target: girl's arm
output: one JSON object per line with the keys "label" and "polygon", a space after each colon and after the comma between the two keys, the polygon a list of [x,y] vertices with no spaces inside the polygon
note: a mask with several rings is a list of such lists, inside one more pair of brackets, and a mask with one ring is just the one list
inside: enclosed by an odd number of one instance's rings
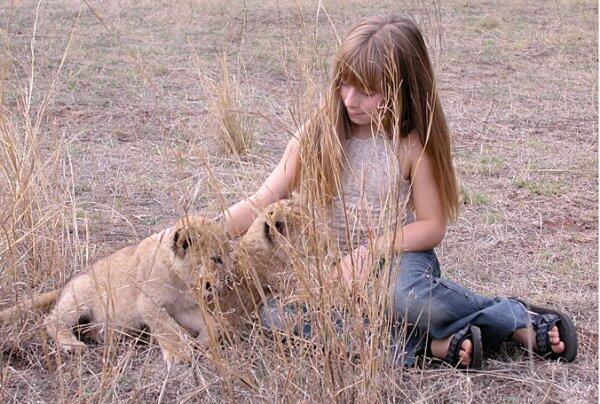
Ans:
{"label": "girl's arm", "polygon": [[405,226],[398,226],[395,233],[386,234],[377,240],[374,246],[374,250],[381,253],[386,252],[386,248],[390,248],[391,240],[395,240],[392,249],[394,253],[410,251],[422,251],[431,249],[440,244],[445,234],[447,223],[447,219],[444,213],[438,186],[434,176],[433,165],[430,156],[425,152],[417,134],[413,133],[405,140],[408,144],[408,151],[407,156],[412,187],[412,196],[417,220]]}
{"label": "girl's arm", "polygon": [[224,221],[227,232],[232,236],[243,234],[254,220],[261,209],[278,200],[287,198],[297,185],[300,169],[300,164],[299,153],[300,147],[298,138],[295,136],[289,142],[279,163],[261,186],[253,195],[240,201],[225,211],[222,217]]}

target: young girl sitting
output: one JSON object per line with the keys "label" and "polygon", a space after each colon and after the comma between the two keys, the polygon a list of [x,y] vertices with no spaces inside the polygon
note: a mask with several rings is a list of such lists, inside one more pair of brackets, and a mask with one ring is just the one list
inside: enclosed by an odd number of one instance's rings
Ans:
{"label": "young girl sitting", "polygon": [[[561,312],[541,307],[530,306],[516,299],[483,297],[447,279],[441,278],[439,264],[433,248],[442,241],[448,222],[456,219],[459,204],[457,185],[450,150],[450,135],[438,96],[434,75],[422,35],[416,24],[408,19],[395,16],[371,17],[353,27],[342,42],[334,60],[332,81],[322,106],[289,143],[280,162],[256,193],[232,206],[224,214],[224,222],[231,236],[242,234],[256,217],[257,211],[275,201],[288,197],[296,188],[311,183],[331,206],[330,226],[342,250],[347,252],[340,262],[341,282],[365,282],[376,262],[390,250],[397,255],[390,266],[395,284],[393,300],[395,313],[430,337],[430,354],[454,365],[480,367],[483,347],[493,347],[506,340],[511,339],[541,355],[573,361],[577,351],[576,333],[570,318]],[[376,218],[391,212],[395,214],[391,226]],[[417,344],[409,357],[426,348]],[[263,309],[272,312],[275,306]]]}

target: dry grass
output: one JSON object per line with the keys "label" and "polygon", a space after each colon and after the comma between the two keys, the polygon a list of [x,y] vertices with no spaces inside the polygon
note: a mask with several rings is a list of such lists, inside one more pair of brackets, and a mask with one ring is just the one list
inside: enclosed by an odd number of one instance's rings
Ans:
{"label": "dry grass", "polygon": [[[126,342],[92,347],[79,356],[62,356],[39,330],[39,319],[28,318],[0,329],[0,401],[276,400],[281,401],[553,401],[598,401],[597,186],[597,7],[592,1],[510,2],[451,1],[439,6],[439,25],[430,7],[418,2],[339,0],[320,2],[191,1],[102,2],[92,5],[60,1],[3,3],[0,7],[0,100],[0,205],[0,307],[60,285],[78,269],[121,246],[163,228],[186,210],[218,212],[220,197],[229,204],[254,191],[279,158],[291,133],[324,83],[336,39],[351,23],[373,12],[400,12],[414,16],[422,24],[434,51],[443,104],[453,132],[455,159],[463,188],[464,203],[459,222],[452,226],[438,251],[445,275],[487,295],[517,295],[540,303],[550,302],[574,315],[580,335],[580,356],[574,364],[563,365],[522,357],[522,353],[509,346],[489,355],[483,372],[472,375],[430,365],[408,370],[393,366],[382,349],[359,363],[348,362],[331,350],[315,350],[303,343],[285,348],[253,333],[240,343],[225,346],[210,358],[200,353],[192,365],[180,365],[167,374],[156,347]],[[231,99],[243,104],[221,107],[254,119],[252,147],[244,155],[223,153],[214,140],[214,109],[197,72],[198,60],[206,77],[222,77],[221,57],[225,53],[229,62]],[[235,133],[248,133],[250,125],[240,124]]]}
{"label": "dry grass", "polygon": [[217,123],[217,129],[215,135],[215,139],[222,149],[237,156],[243,155],[250,151],[253,139],[254,124],[254,117],[249,117],[245,112],[241,102],[242,94],[239,81],[236,75],[232,76],[229,70],[229,66],[226,53],[221,56],[221,79],[216,83],[208,77],[202,73],[201,60],[198,61],[199,78],[203,86],[203,97],[208,100],[211,106],[210,111]]}

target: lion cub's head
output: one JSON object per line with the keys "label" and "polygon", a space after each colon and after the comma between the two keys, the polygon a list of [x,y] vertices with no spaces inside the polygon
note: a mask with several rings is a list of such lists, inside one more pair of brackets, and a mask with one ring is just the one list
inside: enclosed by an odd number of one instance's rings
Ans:
{"label": "lion cub's head", "polygon": [[172,243],[172,247],[179,270],[180,274],[184,276],[192,286],[204,296],[210,296],[225,280],[226,275],[231,272],[230,246],[229,241],[222,226],[199,216],[188,216],[178,221],[174,228]]}
{"label": "lion cub's head", "polygon": [[259,254],[261,259],[265,259],[269,256],[277,259],[281,262],[285,262],[289,261],[290,250],[300,250],[304,239],[304,228],[306,224],[306,213],[304,208],[295,200],[282,200],[269,205],[262,214],[257,217],[239,243],[238,250],[247,254]]}

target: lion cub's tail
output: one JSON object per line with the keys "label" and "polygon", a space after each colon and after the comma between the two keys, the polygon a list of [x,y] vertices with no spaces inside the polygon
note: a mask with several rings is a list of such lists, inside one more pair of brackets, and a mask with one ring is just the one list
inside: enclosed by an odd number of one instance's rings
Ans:
{"label": "lion cub's tail", "polygon": [[50,291],[31,299],[29,299],[7,309],[0,311],[0,322],[7,322],[16,319],[23,310],[36,310],[42,313],[45,313],[49,311],[57,300],[60,294],[61,288],[59,288],[54,290]]}

